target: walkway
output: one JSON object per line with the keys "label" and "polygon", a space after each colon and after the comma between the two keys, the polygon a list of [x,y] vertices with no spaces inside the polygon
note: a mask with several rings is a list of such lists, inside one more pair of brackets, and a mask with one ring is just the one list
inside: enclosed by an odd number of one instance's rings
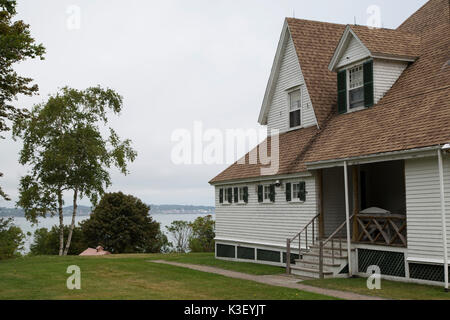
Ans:
{"label": "walkway", "polygon": [[308,292],[330,296],[341,299],[350,300],[385,300],[381,298],[362,295],[354,293],[328,289],[320,288],[301,284],[299,279],[291,276],[283,275],[254,275],[233,271],[218,268],[209,266],[189,264],[168,261],[160,260],[151,260],[150,262],[169,265],[186,268],[194,270],[216,274],[232,278],[247,280],[270,285],[289,288],[296,289]]}

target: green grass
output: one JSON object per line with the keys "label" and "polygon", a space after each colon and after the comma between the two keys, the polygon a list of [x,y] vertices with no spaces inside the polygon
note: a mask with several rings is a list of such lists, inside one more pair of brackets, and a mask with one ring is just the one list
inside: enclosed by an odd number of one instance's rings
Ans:
{"label": "green grass", "polygon": [[369,290],[366,284],[368,279],[360,278],[353,278],[351,279],[336,279],[314,280],[308,280],[301,283],[322,288],[353,292],[355,293],[372,296],[376,296],[396,300],[443,300],[450,299],[450,293],[445,293],[443,287],[432,286],[407,283],[384,280],[381,280],[381,290]]}
{"label": "green grass", "polygon": [[[171,299],[216,300],[220,299],[229,300],[267,300],[296,299],[300,300],[329,299],[329,297],[297,290],[266,285],[254,282],[229,278],[223,276],[167,265],[152,263],[148,260],[166,258],[191,263],[197,259],[212,263],[209,255],[184,255],[178,257],[174,255],[113,255],[104,257],[65,257],[49,256],[29,257],[0,261],[0,299],[155,299]],[[69,275],[66,271],[69,265],[78,265],[81,270],[81,290],[67,290],[66,281]],[[226,264],[230,268],[238,268],[230,264]]]}
{"label": "green grass", "polygon": [[184,254],[170,255],[164,256],[163,260],[192,264],[211,266],[228,270],[240,272],[255,275],[267,275],[280,274],[285,273],[285,268],[278,267],[274,266],[252,263],[236,262],[220,260],[215,258],[214,253],[192,253],[190,254]]}

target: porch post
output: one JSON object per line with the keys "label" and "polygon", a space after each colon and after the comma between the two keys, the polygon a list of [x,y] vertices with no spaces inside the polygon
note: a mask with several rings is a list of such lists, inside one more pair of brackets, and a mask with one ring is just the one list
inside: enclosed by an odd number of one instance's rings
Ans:
{"label": "porch post", "polygon": [[350,222],[350,215],[349,202],[348,181],[348,166],[347,161],[344,161],[344,171],[345,193],[345,198],[346,214],[346,218],[347,240],[348,263],[349,271],[349,276],[351,277],[353,276],[351,260],[351,243]]}
{"label": "porch post", "polygon": [[356,216],[358,215],[360,207],[359,202],[359,170],[358,166],[354,165],[352,168],[352,172],[353,194],[353,211],[354,217],[352,230],[353,236],[353,241],[357,241],[357,228],[358,228]]}
{"label": "porch post", "polygon": [[319,217],[319,239],[323,239],[325,234],[324,225],[324,220],[323,199],[323,169],[319,169],[316,173],[316,186],[317,202],[317,206]]}
{"label": "porch post", "polygon": [[442,225],[442,231],[443,245],[444,267],[445,289],[447,292],[449,288],[448,258],[447,243],[446,211],[445,202],[444,174],[443,167],[442,150],[440,148],[438,151],[438,162],[439,170],[440,190],[441,209]]}

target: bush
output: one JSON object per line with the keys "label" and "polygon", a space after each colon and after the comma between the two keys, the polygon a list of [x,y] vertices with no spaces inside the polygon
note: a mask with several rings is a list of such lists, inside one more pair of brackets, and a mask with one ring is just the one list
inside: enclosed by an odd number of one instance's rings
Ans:
{"label": "bush", "polygon": [[0,260],[20,256],[20,252],[23,248],[25,236],[20,228],[14,225],[11,218],[8,219],[0,218]]}
{"label": "bush", "polygon": [[168,243],[167,238],[161,234],[159,223],[153,220],[149,213],[150,207],[134,196],[128,195],[119,192],[105,194],[99,203],[94,209],[89,219],[82,222],[81,227],[85,240],[90,247],[95,247],[100,245],[112,253],[159,253],[164,246]]}
{"label": "bush", "polygon": [[192,229],[192,235],[189,240],[189,247],[192,252],[214,252],[215,247],[214,242],[215,234],[214,230],[215,222],[210,215],[203,217],[199,217],[192,223],[190,225]]}
{"label": "bush", "polygon": [[[59,255],[59,227],[60,226],[56,225],[51,228],[50,232],[47,228],[43,228],[37,229],[34,233],[34,237],[33,242],[30,246],[30,255]],[[72,239],[70,249],[69,247],[68,255],[77,255],[84,251],[87,247],[81,228],[78,226],[76,226],[73,231]],[[69,231],[69,226],[64,226],[64,234],[67,235]]]}

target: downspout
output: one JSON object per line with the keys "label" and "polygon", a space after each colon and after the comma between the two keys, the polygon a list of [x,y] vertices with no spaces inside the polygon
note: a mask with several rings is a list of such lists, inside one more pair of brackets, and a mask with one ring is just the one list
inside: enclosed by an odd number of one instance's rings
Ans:
{"label": "downspout", "polygon": [[447,239],[446,215],[445,200],[444,174],[443,167],[442,151],[440,148],[438,151],[438,162],[439,170],[440,190],[441,209],[442,227],[442,236],[444,255],[444,271],[445,287],[445,291],[448,292],[449,286],[448,258]]}
{"label": "downspout", "polygon": [[348,260],[349,276],[351,277],[353,276],[351,258],[351,244],[350,223],[350,214],[349,203],[348,182],[348,168],[347,161],[344,161],[344,171],[345,193],[345,198],[346,214],[346,218],[347,224],[346,222],[347,236],[347,248]]}

